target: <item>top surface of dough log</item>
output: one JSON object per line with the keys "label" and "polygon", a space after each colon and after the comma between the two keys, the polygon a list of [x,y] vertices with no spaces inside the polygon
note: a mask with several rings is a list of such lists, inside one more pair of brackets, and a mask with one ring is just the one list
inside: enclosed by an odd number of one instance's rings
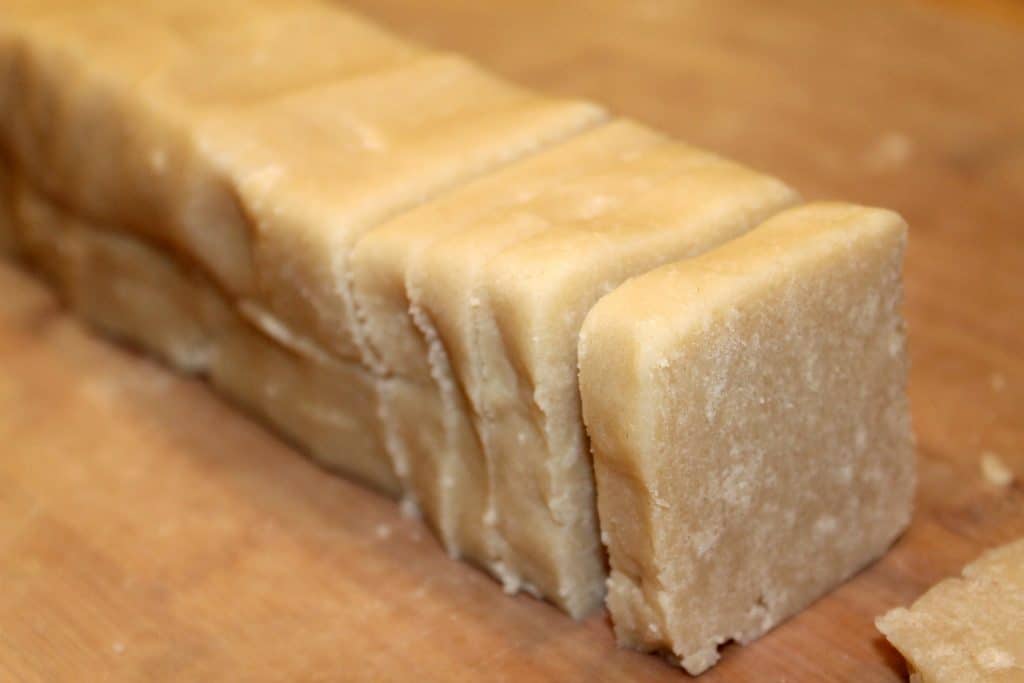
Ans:
{"label": "top surface of dough log", "polygon": [[588,315],[580,341],[580,379],[586,423],[592,440],[603,536],[612,565],[608,602],[621,643],[672,653],[693,674],[717,662],[717,647],[731,639],[746,643],[802,608],[882,554],[909,521],[914,482],[914,458],[905,390],[906,366],[900,274],[907,226],[892,212],[832,204],[815,204],[784,212],[743,237],[695,259],[665,266],[632,280],[604,298]]}
{"label": "top surface of dough log", "polygon": [[[241,5],[171,0],[134,5],[112,2],[66,12],[15,14],[1,33],[4,71],[19,88],[5,131],[17,162],[45,189],[104,225],[141,231],[172,245],[203,266],[237,296],[253,299],[290,326],[342,355],[357,358],[347,274],[348,250],[358,237],[385,218],[596,122],[603,114],[593,105],[545,99],[493,77],[460,57],[428,52],[405,44],[336,7],[318,3],[259,2]],[[303,26],[313,29],[282,37],[281,31]],[[39,117],[38,106],[46,106],[51,116]],[[302,49],[283,48],[296,40]],[[252,74],[267,71],[266,81]]]}

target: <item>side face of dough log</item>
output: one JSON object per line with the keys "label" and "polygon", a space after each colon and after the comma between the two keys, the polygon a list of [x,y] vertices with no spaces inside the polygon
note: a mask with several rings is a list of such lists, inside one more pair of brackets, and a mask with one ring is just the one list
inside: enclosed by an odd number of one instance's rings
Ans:
{"label": "side face of dough log", "polygon": [[122,233],[98,229],[64,213],[21,183],[17,183],[17,233],[21,253],[52,281],[74,312],[103,331],[146,350],[182,370],[207,375],[215,387],[266,422],[324,466],[337,470],[395,498],[399,493],[398,482],[379,455],[383,446],[374,426],[372,406],[352,404],[350,387],[373,380],[361,366],[333,359],[277,326],[278,339],[269,338],[235,311],[205,277],[187,269],[157,249]]}
{"label": "side face of dough log", "polygon": [[612,185],[593,199],[606,205],[605,211],[536,236],[505,251],[487,265],[484,276],[483,314],[500,333],[500,342],[487,351],[487,367],[503,366],[512,372],[494,373],[486,379],[483,395],[484,429],[494,465],[494,497],[499,528],[510,550],[506,563],[519,569],[529,582],[570,602],[603,595],[604,561],[599,542],[591,465],[581,413],[577,374],[577,341],[584,317],[597,300],[626,279],[673,260],[697,255],[743,233],[797,201],[797,194],[778,180],[676,143],[647,157],[636,174],[642,178],[647,170],[650,189],[620,204]]}
{"label": "side face of dough log", "polygon": [[[298,2],[212,3],[189,0],[127,4],[113,0],[73,12],[42,12],[0,21],[0,64],[8,64],[0,90],[12,109],[0,129],[20,168],[47,193],[97,224],[141,233],[150,241],[171,247],[181,259],[201,269],[250,312],[252,322],[276,321],[344,361],[361,360],[350,289],[349,251],[358,237],[389,217],[458,184],[560,140],[600,120],[605,115],[594,105],[545,99],[493,77],[460,57],[432,54],[406,44],[330,5]],[[359,379],[347,383],[347,403],[375,415],[375,385],[353,367]],[[302,38],[304,49],[285,49],[278,29],[291,25],[322,27]],[[261,55],[273,55],[274,66],[268,82],[257,82],[248,67]],[[376,457],[390,467],[383,448]]]}
{"label": "side face of dough log", "polygon": [[894,609],[876,621],[878,628],[903,655],[923,683],[1010,683],[1024,680],[1024,538],[990,551],[964,569],[962,578],[951,578],[937,584],[909,608]]}
{"label": "side face of dough log", "polygon": [[[704,250],[740,233],[796,200],[794,193],[779,182],[669,140],[637,125],[623,122],[592,133],[594,159],[583,173],[557,179],[529,202],[433,245],[411,272],[410,296],[429,339],[434,334],[448,354],[431,353],[436,376],[455,372],[458,391],[452,391],[448,413],[465,416],[467,409],[484,446],[486,482],[466,477],[471,467],[455,467],[453,493],[461,499],[490,490],[484,523],[498,531],[501,566],[515,583],[558,604],[574,616],[583,616],[601,602],[605,572],[595,517],[592,480],[577,402],[575,340],[583,316],[596,299],[622,279],[669,260]],[[478,460],[480,456],[463,450],[458,461]],[[526,325],[519,337],[511,328]]]}
{"label": "side face of dough log", "polygon": [[637,649],[667,651],[694,675],[716,663],[718,646],[732,639],[746,644],[817,598],[883,553],[909,522],[915,477],[912,435],[906,393],[907,363],[901,305],[901,266],[907,227],[895,213],[838,204],[818,204],[787,211],[743,237],[701,257],[666,266],[628,282],[604,298],[588,314],[580,340],[580,380],[584,417],[592,442],[602,534],[611,562],[608,602],[620,643]]}
{"label": "side face of dough log", "polygon": [[295,344],[288,336],[273,341],[246,319],[234,318],[219,340],[211,371],[212,383],[239,403],[267,421],[321,464],[355,479],[393,498],[401,494],[400,483],[386,458],[381,457],[384,447],[373,403],[362,399],[373,392],[373,376],[358,362],[335,359],[303,343]]}

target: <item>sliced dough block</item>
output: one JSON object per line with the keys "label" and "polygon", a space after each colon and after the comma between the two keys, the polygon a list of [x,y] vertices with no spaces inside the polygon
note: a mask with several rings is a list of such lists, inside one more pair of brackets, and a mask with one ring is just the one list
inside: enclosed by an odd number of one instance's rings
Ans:
{"label": "sliced dough block", "polygon": [[909,522],[915,476],[913,446],[906,395],[907,360],[901,307],[901,264],[906,238],[906,224],[894,213],[839,204],[816,204],[785,212],[745,236],[701,257],[668,265],[630,281],[602,299],[588,314],[580,339],[580,381],[584,417],[592,442],[602,534],[612,566],[607,603],[621,644],[642,650],[665,650],[695,675],[716,663],[718,646],[731,639],[745,644],[804,607],[883,553]]}
{"label": "sliced dough block", "polygon": [[[18,166],[48,194],[97,225],[136,232],[177,252],[181,260],[198,267],[253,315],[251,322],[276,321],[340,359],[359,360],[348,263],[356,239],[386,219],[452,187],[562,139],[604,117],[594,105],[545,99],[497,79],[459,57],[428,53],[405,44],[327,4],[275,1],[210,3],[203,0],[158,0],[137,4],[110,0],[71,14],[57,12],[10,19],[0,33],[0,60],[15,64],[1,88],[13,109],[0,128],[1,144],[11,148]],[[374,383],[361,379],[347,383],[347,402],[374,413]],[[282,26],[323,27],[285,40],[269,28],[280,20]],[[385,458],[383,451],[361,451],[351,442],[353,463]],[[252,62],[273,54],[272,66],[252,71]]]}
{"label": "sliced dough block", "polygon": [[1024,538],[986,553],[964,569],[962,578],[950,578],[936,585],[910,607],[894,609],[876,621],[878,628],[905,657],[912,672],[912,679],[924,683],[970,683],[1023,681],[1024,677]]}
{"label": "sliced dough block", "polygon": [[[447,366],[447,354],[434,333],[429,340],[418,330],[412,318],[406,284],[419,296],[427,286],[442,286],[418,264],[429,248],[450,237],[456,248],[484,250],[552,226],[557,221],[590,210],[590,201],[603,175],[620,166],[622,156],[665,143],[660,135],[625,121],[596,128],[407,213],[366,234],[357,245],[352,256],[353,290],[363,323],[366,360],[380,376],[381,407],[390,439],[389,445],[397,470],[405,475],[410,500],[420,506],[451,555],[469,558],[501,575],[493,528],[484,524],[489,485],[484,460],[467,405]],[[471,295],[455,287],[450,304],[467,311]],[[461,235],[488,232],[486,244]],[[430,326],[429,313],[417,306],[421,325]],[[432,372],[429,357],[432,344],[436,369]],[[463,370],[469,373],[472,363],[465,360]],[[460,268],[473,262],[460,259]]]}
{"label": "sliced dough block", "polygon": [[595,107],[543,100],[493,78],[458,56],[439,56],[420,59],[401,69],[282,98],[250,114],[226,116],[209,129],[211,138],[224,142],[218,162],[240,181],[237,186],[243,204],[262,216],[260,239],[252,246],[258,277],[256,297],[292,328],[306,330],[331,351],[355,359],[355,315],[350,286],[349,256],[358,238],[386,219],[437,194],[578,131],[603,115]]}
{"label": "sliced dough block", "polygon": [[398,484],[385,460],[378,457],[361,458],[362,454],[378,454],[383,447],[374,425],[373,407],[352,402],[351,386],[365,385],[372,379],[359,364],[336,360],[275,322],[262,320],[261,328],[275,329],[275,338],[268,337],[237,312],[204,275],[177,262],[162,251],[126,234],[98,229],[65,213],[20,182],[17,193],[17,233],[23,254],[49,278],[75,313],[112,336],[134,344],[184,370],[208,375],[214,385],[327,467],[337,469],[388,495],[398,496]]}
{"label": "sliced dough block", "polygon": [[[449,414],[464,414],[468,407],[484,446],[487,482],[468,481],[450,488],[463,499],[490,486],[484,523],[499,532],[500,564],[511,590],[521,581],[524,588],[553,601],[574,616],[582,616],[601,603],[605,571],[594,510],[593,489],[576,384],[576,337],[585,312],[600,296],[623,279],[669,260],[705,250],[738,234],[795,201],[795,194],[781,183],[671,140],[625,121],[592,134],[599,152],[585,173],[552,178],[547,187],[522,206],[497,213],[470,229],[434,244],[410,271],[409,291],[413,309],[426,334],[439,340],[431,354],[436,376],[445,377],[449,362],[459,384],[449,390]],[[455,479],[473,470],[462,465],[452,468]],[[456,459],[461,462],[480,457],[465,450]]]}

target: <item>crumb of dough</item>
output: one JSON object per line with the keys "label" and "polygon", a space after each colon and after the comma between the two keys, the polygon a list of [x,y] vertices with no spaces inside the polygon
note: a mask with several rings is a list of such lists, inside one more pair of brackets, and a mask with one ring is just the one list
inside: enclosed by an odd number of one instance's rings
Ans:
{"label": "crumb of dough", "polygon": [[980,465],[983,477],[989,483],[993,485],[1002,487],[1009,486],[1014,481],[1014,473],[996,453],[990,451],[986,451],[981,455]]}
{"label": "crumb of dough", "polygon": [[913,149],[913,142],[906,134],[893,131],[880,136],[865,152],[863,156],[863,164],[867,170],[878,173],[894,170],[908,162],[912,155]]}

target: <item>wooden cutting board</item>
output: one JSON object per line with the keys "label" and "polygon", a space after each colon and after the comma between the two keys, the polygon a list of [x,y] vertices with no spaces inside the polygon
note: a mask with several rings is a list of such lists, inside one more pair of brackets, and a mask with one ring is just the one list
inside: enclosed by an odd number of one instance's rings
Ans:
{"label": "wooden cutting board", "polygon": [[[886,558],[749,648],[730,647],[706,681],[894,681],[903,676],[902,663],[872,627],[874,615],[906,602],[992,545],[1024,535],[1024,488],[991,486],[980,474],[980,456],[992,451],[1024,479],[1024,22],[1020,4],[990,0],[979,12],[944,3],[648,0],[555,3],[539,0],[364,0],[353,4],[405,34],[468,54],[515,80],[555,93],[593,97],[614,109],[781,176],[813,198],[838,197],[900,209],[913,226],[906,280],[913,364],[911,391],[921,460],[918,505],[913,527]],[[12,267],[0,266],[0,681],[498,681],[683,680],[685,675],[650,657],[616,650],[605,614],[577,624],[530,597],[509,598],[478,571],[447,559],[420,523],[402,518],[393,504],[322,471],[195,382],[94,337],[65,315],[37,283]]]}

